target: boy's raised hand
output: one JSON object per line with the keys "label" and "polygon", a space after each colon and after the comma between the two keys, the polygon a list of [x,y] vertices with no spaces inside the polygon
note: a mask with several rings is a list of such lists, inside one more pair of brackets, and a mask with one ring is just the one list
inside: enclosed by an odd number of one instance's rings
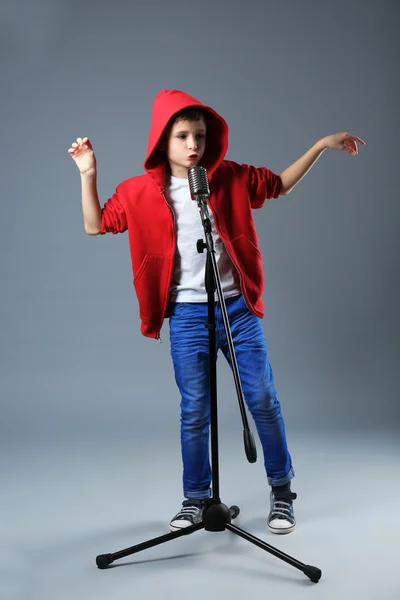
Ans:
{"label": "boy's raised hand", "polygon": [[365,145],[364,141],[358,137],[350,134],[346,132],[342,132],[336,134],[330,135],[322,139],[321,142],[324,148],[335,149],[341,151],[345,151],[351,155],[358,155],[358,148],[357,143]]}
{"label": "boy's raised hand", "polygon": [[92,145],[90,141],[87,137],[82,138],[78,137],[76,141],[72,143],[71,148],[69,148],[68,152],[75,162],[78,167],[81,174],[95,174],[96,170],[96,160]]}

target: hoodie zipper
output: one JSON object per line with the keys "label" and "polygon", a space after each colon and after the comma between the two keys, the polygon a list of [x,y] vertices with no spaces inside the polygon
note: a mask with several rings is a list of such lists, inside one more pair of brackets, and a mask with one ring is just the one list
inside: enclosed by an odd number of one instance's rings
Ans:
{"label": "hoodie zipper", "polygon": [[[174,254],[175,256],[176,246],[176,220],[174,212],[168,202],[165,194],[163,189],[160,191],[164,201],[168,207],[172,215],[173,219],[174,227],[173,229],[174,233],[173,238],[175,247]],[[170,288],[172,278],[173,268],[173,267],[172,265],[168,287],[168,291]],[[166,304],[163,311],[162,320],[162,324],[165,318],[166,308]],[[162,344],[161,333],[160,335],[161,328],[160,330],[157,338],[160,344],[161,342]],[[174,257],[173,260],[174,262]]]}

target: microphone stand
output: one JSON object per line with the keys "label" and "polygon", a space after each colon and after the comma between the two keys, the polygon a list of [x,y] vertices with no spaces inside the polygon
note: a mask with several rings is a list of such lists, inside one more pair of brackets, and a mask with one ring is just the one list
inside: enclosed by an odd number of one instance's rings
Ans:
{"label": "microphone stand", "polygon": [[243,395],[230,328],[217,265],[207,204],[208,195],[197,194],[196,198],[199,209],[205,236],[205,243],[201,238],[197,242],[197,249],[200,254],[206,249],[207,253],[205,275],[208,309],[208,322],[204,325],[208,329],[209,343],[209,365],[211,453],[212,477],[212,494],[210,498],[205,500],[202,522],[152,539],[113,553],[104,554],[96,556],[96,564],[99,569],[105,569],[114,561],[174,539],[194,532],[203,529],[207,531],[221,531],[228,530],[303,572],[312,582],[317,583],[322,574],[320,569],[303,563],[231,523],[240,513],[240,508],[234,505],[229,508],[221,502],[219,495],[219,467],[217,393],[216,360],[215,305],[214,293],[216,289],[219,300],[232,363],[232,367],[243,425],[243,436],[246,455],[249,462],[254,463],[257,457],[254,439],[249,427],[244,405]]}

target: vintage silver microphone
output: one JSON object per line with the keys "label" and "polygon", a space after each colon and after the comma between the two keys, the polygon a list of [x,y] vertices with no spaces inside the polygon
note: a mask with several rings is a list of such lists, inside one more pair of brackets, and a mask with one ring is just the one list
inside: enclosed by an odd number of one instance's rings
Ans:
{"label": "vintage silver microphone", "polygon": [[196,166],[189,169],[188,174],[188,178],[191,196],[192,200],[196,200],[197,201],[210,198],[210,192],[206,168],[200,166]]}

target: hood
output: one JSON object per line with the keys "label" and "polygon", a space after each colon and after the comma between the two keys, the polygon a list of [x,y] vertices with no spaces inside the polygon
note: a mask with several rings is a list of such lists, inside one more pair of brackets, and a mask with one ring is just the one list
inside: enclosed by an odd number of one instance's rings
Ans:
{"label": "hood", "polygon": [[184,108],[193,107],[198,107],[204,110],[207,116],[207,125],[206,148],[200,164],[207,169],[208,178],[210,179],[213,173],[225,156],[228,146],[228,125],[218,113],[195,98],[179,90],[161,90],[154,99],[152,110],[152,119],[149,137],[147,154],[144,164],[145,171],[152,176],[156,183],[162,187],[165,185],[166,161],[164,152],[156,150],[158,144],[166,127],[173,116]]}

